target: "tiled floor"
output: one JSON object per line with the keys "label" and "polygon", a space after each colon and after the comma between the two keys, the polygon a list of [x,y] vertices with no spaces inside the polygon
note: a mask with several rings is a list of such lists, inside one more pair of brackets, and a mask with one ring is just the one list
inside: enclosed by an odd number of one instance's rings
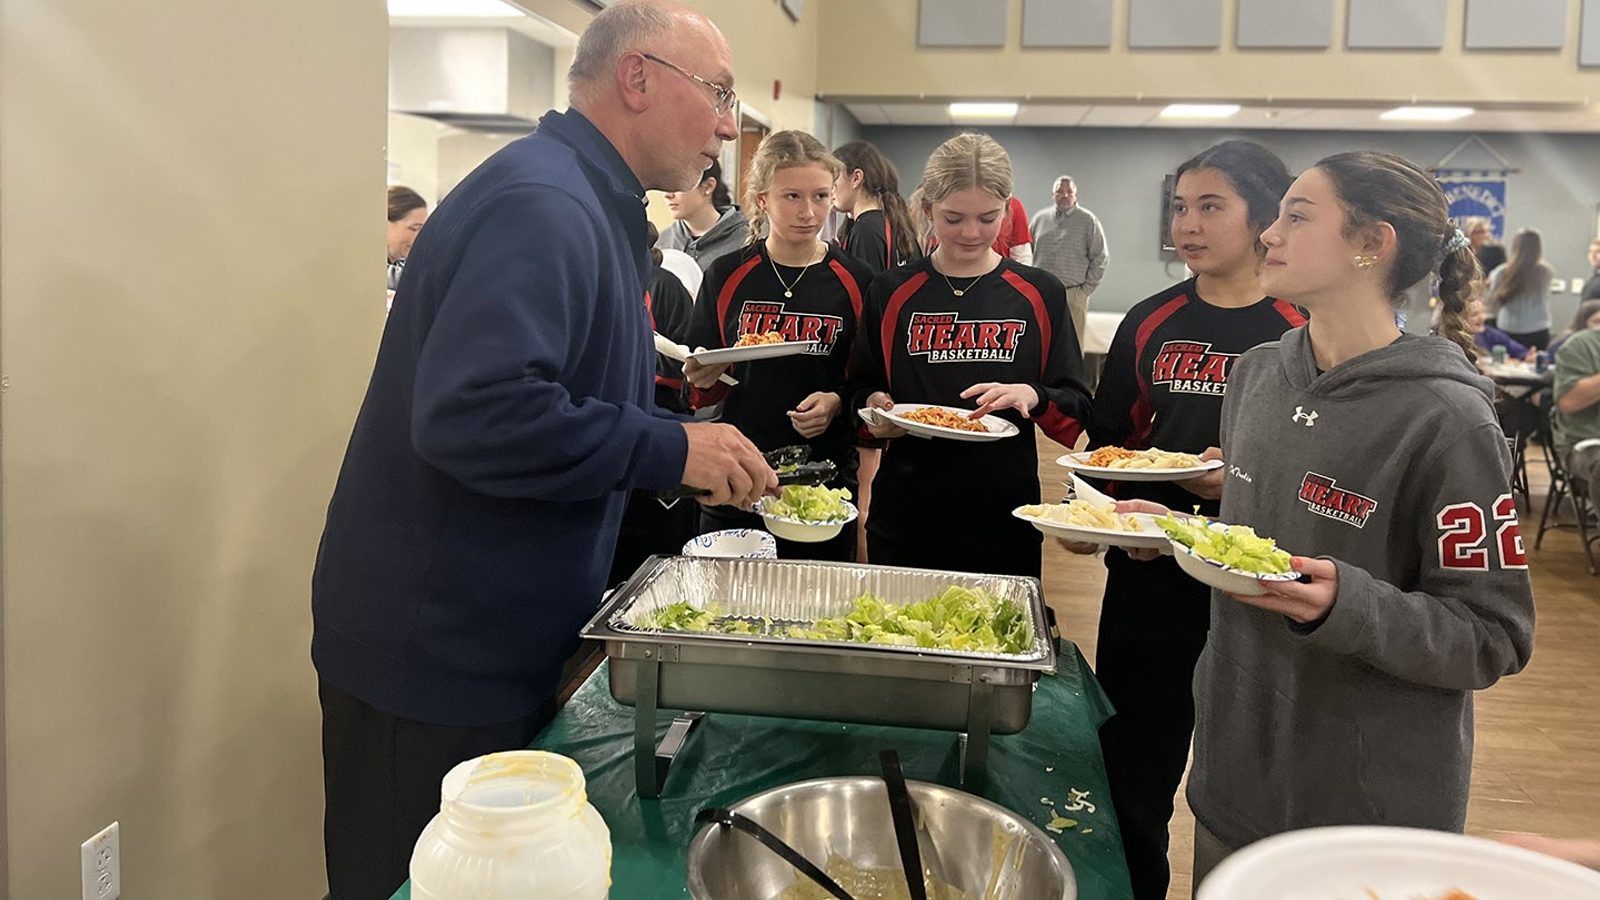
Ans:
{"label": "tiled floor", "polygon": [[[1541,460],[1532,460],[1535,496],[1532,513],[1523,516],[1538,611],[1534,657],[1526,670],[1478,695],[1476,757],[1467,831],[1484,835],[1513,831],[1600,838],[1600,579],[1588,574],[1576,533],[1569,529],[1549,533],[1541,550],[1533,550],[1534,534],[1546,484]],[[1092,661],[1105,570],[1097,558],[1074,556],[1047,541],[1044,568],[1045,589],[1065,631]],[[1181,788],[1171,834],[1174,883],[1168,900],[1188,899],[1194,822],[1183,802]],[[1061,450],[1041,442],[1041,477],[1047,501],[1060,498],[1062,471],[1052,463]]]}

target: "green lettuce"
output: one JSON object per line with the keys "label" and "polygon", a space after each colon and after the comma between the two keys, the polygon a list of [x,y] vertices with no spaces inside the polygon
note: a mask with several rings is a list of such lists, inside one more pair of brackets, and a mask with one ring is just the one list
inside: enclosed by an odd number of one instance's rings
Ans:
{"label": "green lettuce", "polygon": [[1184,519],[1167,516],[1156,520],[1171,539],[1191,549],[1203,559],[1240,571],[1255,574],[1284,574],[1292,571],[1291,554],[1277,548],[1274,540],[1259,536],[1251,527],[1240,525],[1229,525],[1224,529],[1208,528],[1208,520],[1202,518]]}
{"label": "green lettuce", "polygon": [[765,510],[768,514],[810,523],[835,523],[850,517],[850,506],[845,502],[851,499],[851,492],[845,488],[829,488],[825,486],[792,485],[783,488],[780,496],[765,500]]}

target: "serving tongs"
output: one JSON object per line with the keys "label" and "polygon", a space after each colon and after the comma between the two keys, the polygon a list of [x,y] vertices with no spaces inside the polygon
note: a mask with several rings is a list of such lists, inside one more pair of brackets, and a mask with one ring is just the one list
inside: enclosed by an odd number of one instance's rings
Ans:
{"label": "serving tongs", "polygon": [[[764,454],[765,461],[777,472],[778,487],[795,486],[820,486],[834,480],[838,473],[836,464],[830,460],[810,461],[811,449],[808,445],[790,445]],[[684,485],[657,493],[659,499],[668,500],[709,495],[709,491]]]}

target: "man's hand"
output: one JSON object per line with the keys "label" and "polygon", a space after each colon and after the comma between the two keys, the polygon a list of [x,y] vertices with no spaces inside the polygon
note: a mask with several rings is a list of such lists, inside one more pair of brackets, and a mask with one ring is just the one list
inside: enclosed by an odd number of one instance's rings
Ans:
{"label": "man's hand", "polygon": [[777,491],[777,477],[758,449],[733,426],[723,423],[683,423],[688,443],[688,453],[681,482],[686,485],[710,491],[710,496],[699,499],[705,505],[729,505],[745,508],[752,507],[763,496]]}
{"label": "man's hand", "polygon": [[838,394],[831,392],[815,392],[807,396],[794,410],[787,412],[794,430],[803,437],[809,440],[825,432],[842,408],[843,402]]}
{"label": "man's hand", "polygon": [[704,365],[692,359],[684,361],[683,370],[685,377],[693,386],[702,390],[707,390],[714,386],[722,374],[728,370],[729,365]]}
{"label": "man's hand", "polygon": [[[874,437],[881,439],[891,439],[900,437],[908,434],[904,429],[885,420],[882,424],[868,424],[869,433]],[[868,408],[883,410],[891,410],[895,405],[890,395],[885,392],[879,391],[869,396],[866,402]]]}
{"label": "man's hand", "polygon": [[[1171,510],[1160,504],[1150,501],[1139,499],[1118,501],[1115,508],[1116,514],[1127,515],[1135,513],[1144,513],[1156,516],[1164,516],[1171,515]],[[1139,548],[1123,548],[1130,559],[1138,561],[1152,561],[1163,555],[1163,551],[1155,549]]]}
{"label": "man's hand", "polygon": [[[1221,497],[1225,466],[1215,469],[1201,476],[1178,481],[1177,484],[1202,499],[1215,500]],[[1216,447],[1209,447],[1201,455],[1201,460],[1206,461],[1223,459],[1222,451]]]}

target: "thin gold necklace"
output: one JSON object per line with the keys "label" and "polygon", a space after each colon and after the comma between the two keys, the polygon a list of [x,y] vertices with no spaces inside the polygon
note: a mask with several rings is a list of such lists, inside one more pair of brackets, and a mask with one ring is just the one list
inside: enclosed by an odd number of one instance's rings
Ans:
{"label": "thin gold necklace", "polygon": [[802,268],[800,273],[792,283],[785,282],[768,247],[767,252],[768,259],[775,276],[783,287],[785,298],[793,298],[793,289],[799,282],[810,267],[816,263],[816,252],[813,248],[812,259]]}

